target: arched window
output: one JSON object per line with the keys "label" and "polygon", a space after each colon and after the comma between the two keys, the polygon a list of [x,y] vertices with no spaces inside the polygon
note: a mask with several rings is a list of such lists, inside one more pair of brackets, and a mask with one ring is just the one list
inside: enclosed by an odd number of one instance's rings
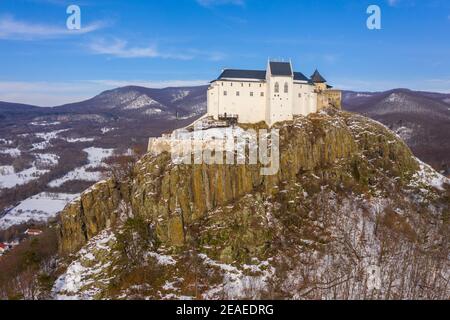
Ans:
{"label": "arched window", "polygon": [[288,93],[289,91],[289,86],[287,82],[284,84],[284,93]]}
{"label": "arched window", "polygon": [[275,93],[279,93],[279,88],[280,90],[279,85],[279,84],[277,81],[275,84],[275,89],[274,87]]}

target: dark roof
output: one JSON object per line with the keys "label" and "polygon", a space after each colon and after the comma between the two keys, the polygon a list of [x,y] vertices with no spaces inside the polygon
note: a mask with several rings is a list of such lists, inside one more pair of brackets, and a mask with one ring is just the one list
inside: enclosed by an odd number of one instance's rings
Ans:
{"label": "dark roof", "polygon": [[308,83],[310,79],[308,79],[303,73],[299,72],[294,72],[294,80],[301,81],[308,81]]}
{"label": "dark roof", "polygon": [[312,79],[313,83],[323,83],[327,82],[318,71],[319,70],[315,70],[314,74],[311,77],[311,81]]}
{"label": "dark roof", "polygon": [[[322,81],[315,81],[306,77],[303,73],[299,72],[292,72],[290,63],[282,62],[270,62],[270,67],[272,75],[279,76],[293,76],[294,80],[301,81],[306,81],[311,83],[311,81],[316,82],[326,82],[326,80],[316,71],[321,80]],[[226,79],[249,79],[266,80],[266,70],[251,70],[229,69],[225,69],[222,73],[217,80]],[[315,73],[313,76],[317,74]]]}
{"label": "dark roof", "polygon": [[272,75],[277,76],[292,76],[293,72],[292,71],[291,64],[288,62],[270,62],[270,70]]}
{"label": "dark roof", "polygon": [[222,72],[218,79],[229,78],[248,79],[252,79],[265,80],[266,78],[266,71],[260,70],[243,70],[231,69],[227,69]]}

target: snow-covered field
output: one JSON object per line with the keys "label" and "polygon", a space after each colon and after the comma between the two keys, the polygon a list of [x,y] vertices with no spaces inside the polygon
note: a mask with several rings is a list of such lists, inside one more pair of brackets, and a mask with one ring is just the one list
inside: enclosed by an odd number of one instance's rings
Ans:
{"label": "snow-covered field", "polygon": [[30,124],[34,126],[50,126],[59,125],[62,123],[57,121],[53,122],[43,121],[38,121],[36,122],[31,122]]}
{"label": "snow-covered field", "polygon": [[15,158],[20,156],[21,155],[21,151],[17,148],[2,148],[4,149],[0,149],[0,154],[8,154],[12,157]]}
{"label": "snow-covered field", "polygon": [[89,164],[76,169],[71,171],[61,178],[51,181],[49,184],[50,187],[59,187],[68,181],[79,180],[87,181],[91,181],[95,182],[101,180],[101,172],[93,172],[89,170],[103,165],[104,160],[112,155],[114,150],[112,149],[105,149],[93,147],[82,150],[88,153],[88,158]]}
{"label": "snow-covered field", "polygon": [[139,109],[150,106],[158,106],[158,107],[162,106],[160,103],[151,98],[146,95],[142,95],[124,107],[124,110],[132,110]]}
{"label": "snow-covered field", "polygon": [[16,186],[25,184],[40,177],[42,175],[48,172],[49,170],[38,169],[34,166],[30,168],[17,173],[14,170],[14,166],[0,166],[0,189],[5,188],[11,188]]}
{"label": "snow-covered field", "polygon": [[22,185],[27,183],[38,178],[44,174],[49,172],[49,167],[56,165],[58,163],[59,157],[54,154],[44,154],[37,153],[33,155],[36,157],[36,158],[31,167],[20,172],[15,172],[14,167],[12,166],[0,166],[0,189],[5,188],[10,188],[14,187],[18,185]]}
{"label": "snow-covered field", "polygon": [[9,145],[13,143],[13,141],[2,138],[0,138],[0,145]]}
{"label": "snow-covered field", "polygon": [[65,139],[66,141],[70,143],[83,142],[92,142],[96,139],[94,138],[87,138],[84,137],[80,138],[69,138]]}
{"label": "snow-covered field", "polygon": [[0,229],[6,229],[14,225],[32,221],[41,222],[45,222],[49,219],[54,217],[71,201],[79,195],[77,194],[49,193],[45,192],[29,198],[23,201],[4,216],[0,218]]}
{"label": "snow-covered field", "polygon": [[103,127],[105,128],[101,128],[101,133],[104,134],[105,134],[114,130],[116,130],[116,128]]}
{"label": "snow-covered field", "polygon": [[33,150],[44,150],[51,146],[50,141],[57,138],[59,134],[70,130],[68,129],[63,129],[61,130],[57,130],[48,132],[36,133],[35,136],[39,138],[46,140],[44,141],[39,143],[35,143],[31,146],[33,146]]}

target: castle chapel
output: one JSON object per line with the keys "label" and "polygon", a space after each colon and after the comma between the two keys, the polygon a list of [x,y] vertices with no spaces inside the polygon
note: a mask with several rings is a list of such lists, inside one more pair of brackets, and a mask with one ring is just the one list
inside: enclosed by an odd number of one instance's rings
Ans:
{"label": "castle chapel", "polygon": [[306,115],[320,111],[323,107],[332,106],[341,109],[341,91],[332,89],[317,70],[309,79],[302,72],[293,72],[292,62],[278,62],[268,61],[267,70],[247,70],[227,69],[215,80],[210,83],[207,95],[207,114],[217,120],[233,119],[240,123],[256,123],[264,121],[270,126],[277,122],[292,120],[295,115]]}

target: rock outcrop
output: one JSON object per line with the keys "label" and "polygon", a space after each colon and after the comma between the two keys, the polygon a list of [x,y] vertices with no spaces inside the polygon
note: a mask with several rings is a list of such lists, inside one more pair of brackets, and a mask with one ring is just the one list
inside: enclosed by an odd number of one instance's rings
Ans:
{"label": "rock outcrop", "polygon": [[[75,297],[172,299],[183,297],[209,299],[238,298],[325,299],[441,299],[450,297],[446,280],[448,274],[449,194],[448,180],[415,158],[401,139],[379,123],[357,115],[331,109],[274,126],[280,130],[280,170],[275,176],[260,175],[261,165],[176,165],[169,154],[147,155],[136,164],[133,175],[127,182],[117,183],[111,180],[98,184],[65,209],[61,214],[60,251],[64,254],[76,253],[66,273],[60,277],[55,286],[55,296],[71,295]],[[83,277],[82,285],[74,291],[71,281]],[[102,230],[109,246],[97,242]],[[95,251],[94,256],[114,258],[93,259],[91,251]]]}
{"label": "rock outcrop", "polygon": [[276,195],[286,183],[291,184],[296,181],[300,175],[310,172],[328,180],[336,186],[352,184],[359,189],[370,189],[380,171],[392,177],[399,177],[403,182],[418,169],[418,165],[407,146],[397,137],[380,124],[363,117],[347,113],[331,110],[327,113],[313,114],[306,118],[298,118],[293,122],[282,123],[274,126],[280,130],[280,150],[281,156],[279,173],[274,176],[260,176],[260,165],[174,165],[169,154],[165,153],[158,156],[146,155],[136,166],[134,179],[127,184],[119,184],[111,180],[96,185],[67,207],[61,215],[61,252],[68,253],[75,252],[88,240],[104,229],[114,224],[120,211],[119,204],[123,201],[129,205],[134,215],[144,217],[155,224],[160,241],[175,246],[183,246],[189,236],[188,226],[216,208],[235,202],[248,194],[258,192],[263,197]]}

